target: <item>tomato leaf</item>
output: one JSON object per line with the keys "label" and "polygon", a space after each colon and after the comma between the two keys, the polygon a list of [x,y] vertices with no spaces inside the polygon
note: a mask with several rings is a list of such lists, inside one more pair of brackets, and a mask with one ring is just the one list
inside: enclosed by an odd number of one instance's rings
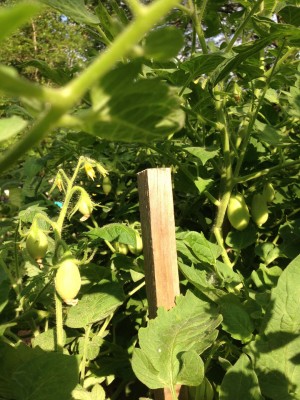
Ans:
{"label": "tomato leaf", "polygon": [[231,335],[232,338],[245,342],[251,339],[254,328],[253,322],[252,321],[244,306],[236,296],[232,294],[228,294],[223,296],[219,302],[223,319],[222,324],[222,328]]}
{"label": "tomato leaf", "polygon": [[6,141],[14,136],[25,128],[27,124],[27,121],[26,121],[21,118],[17,116],[13,116],[9,118],[4,118],[0,119],[0,142]]}
{"label": "tomato leaf", "polygon": [[71,328],[82,328],[89,324],[103,320],[119,306],[121,305],[124,300],[124,294],[121,286],[116,283],[110,282],[93,286],[90,291],[82,296],[77,305],[69,309],[68,315],[66,321],[66,325]]}
{"label": "tomato leaf", "polygon": [[300,331],[300,303],[299,299],[300,283],[300,254],[288,265],[279,278],[277,285],[271,292],[271,297],[263,322],[261,329],[261,335],[256,337],[258,338],[248,346],[247,352],[251,357],[253,361],[255,370],[258,376],[262,392],[262,394],[274,400],[293,399],[300,399],[300,372],[299,355],[300,339],[299,335]]}
{"label": "tomato leaf", "polygon": [[234,399],[253,400],[263,400],[261,393],[257,376],[254,370],[251,362],[245,354],[241,354],[240,358],[237,361],[233,366],[229,368],[222,382],[220,389],[220,400],[230,400]]}
{"label": "tomato leaf", "polygon": [[87,132],[98,137],[110,140],[114,140],[128,142],[145,142],[157,139],[163,139],[169,135],[181,129],[184,123],[184,113],[180,106],[181,101],[177,94],[177,89],[169,86],[155,78],[151,79],[138,79],[137,75],[140,70],[140,66],[135,63],[131,63],[126,65],[122,65],[106,75],[99,83],[99,85],[94,87],[91,93],[93,108],[76,115],[81,118],[83,124],[82,128]]}
{"label": "tomato leaf", "polygon": [[83,0],[66,0],[62,1],[58,0],[41,0],[41,2],[51,7],[74,20],[76,22],[85,24],[90,25],[96,25],[100,22],[97,16],[88,10],[85,5]]}
{"label": "tomato leaf", "polygon": [[57,353],[43,351],[39,348],[32,349],[22,344],[15,347],[10,346],[5,343],[0,343],[1,356],[0,375],[0,396],[6,398],[12,398],[18,400],[53,400],[51,399],[69,400],[71,391],[75,388],[78,380],[78,363],[75,356],[65,355]]}
{"label": "tomato leaf", "polygon": [[145,39],[144,49],[145,51],[145,57],[152,58],[158,61],[166,61],[176,56],[182,47],[184,43],[184,38],[181,30],[169,26],[167,27],[161,27],[150,32]]}
{"label": "tomato leaf", "polygon": [[203,233],[193,231],[188,232],[184,232],[177,234],[177,240],[183,240],[186,245],[190,248],[199,261],[203,261],[213,265],[216,263],[217,258],[221,255],[222,251],[221,247],[216,244],[211,242],[206,239]]}
{"label": "tomato leaf", "polygon": [[216,329],[221,321],[221,316],[217,314],[216,309],[212,308],[189,291],[185,296],[179,296],[176,301],[176,306],[168,311],[163,308],[158,309],[157,317],[149,322],[147,327],[139,329],[139,342],[140,348],[134,349],[132,364],[133,369],[137,377],[146,385],[152,389],[167,387],[171,389],[178,383],[194,386],[199,385],[203,379],[203,363],[199,356],[204,350],[211,346],[218,334]]}
{"label": "tomato leaf", "polygon": [[102,239],[106,240],[110,242],[115,241],[133,246],[137,245],[136,244],[136,235],[134,229],[123,224],[115,223],[106,225],[101,228],[94,228],[85,234],[93,239]]}
{"label": "tomato leaf", "polygon": [[206,162],[215,157],[219,155],[219,149],[214,148],[208,149],[207,149],[203,147],[187,147],[183,149],[200,160],[203,166],[207,163]]}

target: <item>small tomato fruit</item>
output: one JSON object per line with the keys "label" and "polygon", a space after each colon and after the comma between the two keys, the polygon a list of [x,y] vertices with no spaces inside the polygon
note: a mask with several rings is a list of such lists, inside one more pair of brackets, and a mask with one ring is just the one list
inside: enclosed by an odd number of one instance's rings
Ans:
{"label": "small tomato fruit", "polygon": [[107,195],[111,192],[112,188],[112,184],[110,178],[107,176],[106,175],[103,179],[102,186],[103,191],[105,195]]}
{"label": "small tomato fruit", "polygon": [[81,278],[79,270],[76,259],[67,259],[62,261],[59,266],[56,274],[55,281],[55,287],[57,292],[62,299],[68,304],[73,304],[74,302],[72,301],[77,295],[81,287]]}
{"label": "small tomato fruit", "polygon": [[251,215],[253,220],[258,227],[261,227],[268,219],[268,214],[269,214],[266,200],[264,195],[262,194],[255,194],[252,199],[251,208]]}
{"label": "small tomato fruit", "polygon": [[235,194],[237,195],[232,195],[229,201],[228,207],[227,210],[227,214],[230,224],[236,229],[240,231],[244,230],[248,225],[249,224],[250,216],[249,210],[244,198],[241,194]]}
{"label": "small tomato fruit", "polygon": [[46,254],[48,249],[48,238],[46,234],[40,229],[36,226],[33,226],[30,230],[26,240],[26,248],[30,256],[36,260],[40,260],[45,257]]}
{"label": "small tomato fruit", "polygon": [[79,199],[78,204],[78,209],[79,211],[85,218],[86,219],[90,216],[93,210],[93,203],[88,194],[86,193],[82,193]]}
{"label": "small tomato fruit", "polygon": [[275,191],[273,186],[272,183],[268,182],[269,183],[266,183],[263,189],[263,195],[266,202],[272,202],[274,199],[275,195]]}
{"label": "small tomato fruit", "polygon": [[128,245],[128,248],[131,253],[135,255],[137,255],[141,253],[143,249],[143,244],[142,239],[138,231],[135,231],[136,243],[136,245],[134,246]]}
{"label": "small tomato fruit", "polygon": [[125,244],[117,242],[115,242],[114,245],[114,247],[117,253],[125,255],[129,254],[128,253],[128,246]]}

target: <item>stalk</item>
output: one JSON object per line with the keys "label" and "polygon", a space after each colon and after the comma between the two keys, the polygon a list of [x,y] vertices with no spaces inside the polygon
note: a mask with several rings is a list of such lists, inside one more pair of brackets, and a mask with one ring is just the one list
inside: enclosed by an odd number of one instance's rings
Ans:
{"label": "stalk", "polygon": [[258,0],[253,6],[249,13],[242,22],[235,32],[232,38],[227,46],[225,50],[226,53],[229,53],[232,49],[232,48],[239,37],[241,33],[248,23],[251,18],[258,9],[264,0]]}
{"label": "stalk", "polygon": [[46,88],[30,85],[25,81],[27,88],[24,92],[29,94],[35,89],[40,98],[46,96],[46,107],[45,111],[37,122],[24,137],[9,150],[0,158],[0,173],[9,168],[12,164],[31,148],[40,142],[47,134],[51,130],[56,127],[58,122],[63,115],[82,98],[84,94],[120,60],[124,58],[130,51],[156,23],[174,7],[178,4],[180,0],[156,0],[148,6],[143,8],[143,12],[133,20],[104,52],[99,55],[97,59],[78,76],[65,86],[59,89]]}
{"label": "stalk", "polygon": [[56,321],[56,351],[62,353],[63,351],[63,344],[64,346],[63,339],[63,325],[62,310],[63,312],[62,305],[62,301],[58,295],[55,290],[55,301]]}
{"label": "stalk", "polygon": [[221,174],[221,180],[220,187],[221,199],[220,199],[217,213],[213,230],[214,235],[219,245],[222,249],[222,256],[224,263],[231,267],[232,267],[232,264],[225,249],[222,228],[233,185],[232,165],[230,143],[230,134],[228,129],[228,125],[224,109],[224,103],[218,96],[215,103],[216,105],[217,117],[220,124],[221,130],[220,129],[222,149],[223,150],[224,162]]}
{"label": "stalk", "polygon": [[172,400],[178,400],[177,393],[176,395],[176,390],[174,386],[172,386],[171,389]]}
{"label": "stalk", "polygon": [[177,0],[157,0],[146,7],[143,7],[143,11],[136,18],[114,41],[109,48],[105,51],[85,70],[76,78],[59,91],[60,92],[62,104],[66,101],[69,103],[69,107],[78,101],[86,92],[90,88],[116,64],[116,62],[120,60],[127,55],[134,45],[138,43],[149,30],[165,15],[180,2]]}
{"label": "stalk", "polygon": [[73,187],[83,161],[83,157],[80,157],[71,179],[65,176],[67,184],[67,187],[63,206],[59,215],[58,219],[56,223],[59,236],[61,236],[62,229],[64,221],[66,217],[69,204],[73,195],[77,190],[81,190],[81,187],[77,186]]}
{"label": "stalk", "polygon": [[199,11],[199,14],[198,12],[196,4],[194,4],[192,0],[190,0],[189,3],[189,10],[190,10],[188,14],[190,15],[193,23],[193,26],[195,30],[199,40],[202,50],[203,54],[207,54],[209,52],[208,51],[203,30],[201,23],[202,21],[206,6],[207,6],[208,0],[202,0],[201,7]]}
{"label": "stalk", "polygon": [[89,341],[89,337],[92,325],[90,323],[85,329],[85,333],[84,344],[83,353],[81,362],[80,373],[80,381],[81,385],[83,385],[85,377],[85,371],[87,356],[88,345]]}
{"label": "stalk", "polygon": [[271,175],[275,173],[284,169],[291,168],[298,166],[300,164],[300,160],[294,160],[296,161],[291,161],[277,165],[273,167],[267,168],[263,170],[246,175],[239,177],[235,179],[235,183],[242,183],[255,179],[268,175]]}
{"label": "stalk", "polygon": [[279,57],[283,49],[285,42],[284,40],[280,49],[279,48],[279,53],[277,58],[266,81],[264,88],[259,98],[256,108],[252,114],[246,131],[245,137],[241,144],[240,151],[240,155],[237,162],[234,173],[235,180],[239,175],[240,170],[244,159],[252,131],[254,125],[265,97],[266,93],[269,88],[270,83],[273,76],[279,60]]}

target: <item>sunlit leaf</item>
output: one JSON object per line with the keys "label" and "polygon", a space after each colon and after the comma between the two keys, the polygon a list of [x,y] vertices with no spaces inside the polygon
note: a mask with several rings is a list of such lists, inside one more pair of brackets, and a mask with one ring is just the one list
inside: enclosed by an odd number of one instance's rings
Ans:
{"label": "sunlit leaf", "polygon": [[121,65],[102,79],[98,86],[93,88],[92,92],[93,110],[87,113],[86,118],[84,112],[80,115],[83,121],[84,130],[98,137],[113,140],[129,142],[145,142],[157,139],[163,139],[177,131],[183,126],[185,118],[184,113],[180,106],[180,99],[177,95],[177,90],[165,84],[158,79],[136,79],[140,67],[134,64]]}
{"label": "sunlit leaf", "polygon": [[170,59],[176,56],[182,47],[184,43],[184,38],[181,30],[177,29],[173,27],[164,27],[156,29],[150,32],[145,39],[144,49],[145,51],[145,56],[160,61],[165,61]]}
{"label": "sunlit leaf", "polygon": [[171,389],[178,383],[194,386],[199,385],[203,379],[203,363],[199,356],[202,352],[212,344],[216,338],[218,333],[216,329],[221,322],[221,318],[214,309],[190,292],[183,296],[178,297],[175,307],[168,311],[159,307],[157,317],[149,321],[148,326],[139,330],[139,347],[134,350],[132,363],[133,369],[136,375],[144,384],[153,389],[166,387]]}
{"label": "sunlit leaf", "polygon": [[26,127],[27,123],[27,121],[26,121],[21,118],[17,116],[12,116],[14,117],[0,119],[0,142],[5,141],[11,138],[21,131]]}
{"label": "sunlit leaf", "polygon": [[88,9],[85,5],[84,0],[66,0],[62,1],[58,0],[39,0],[43,3],[51,7],[74,20],[75,22],[91,25],[96,25],[100,22],[97,16],[88,10]]}
{"label": "sunlit leaf", "polygon": [[110,242],[115,241],[133,246],[137,245],[136,244],[136,235],[134,229],[123,224],[115,223],[111,223],[113,224],[108,224],[101,228],[94,228],[87,232],[87,236],[93,239],[102,239],[106,240]]}
{"label": "sunlit leaf", "polygon": [[84,327],[89,324],[103,320],[119,306],[121,305],[124,299],[124,294],[122,288],[119,284],[110,282],[111,283],[104,283],[93,286],[91,290],[82,296],[77,305],[69,309],[68,315],[66,321],[66,325],[71,328],[79,328]]}

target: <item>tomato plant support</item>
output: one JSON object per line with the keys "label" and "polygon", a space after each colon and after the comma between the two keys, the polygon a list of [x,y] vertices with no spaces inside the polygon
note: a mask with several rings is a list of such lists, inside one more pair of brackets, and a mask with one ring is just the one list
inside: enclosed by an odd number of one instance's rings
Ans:
{"label": "tomato plant support", "polygon": [[[158,169],[148,169],[143,171],[138,174],[138,184],[142,233],[144,246],[145,272],[146,289],[149,307],[149,314],[150,318],[154,318],[158,307],[172,308],[175,304],[175,298],[180,292],[177,259],[175,230],[175,226],[172,189],[171,172],[170,168],[162,168]],[[176,400],[180,389],[179,387],[174,387],[170,390],[167,388],[155,391],[155,400]]]}

